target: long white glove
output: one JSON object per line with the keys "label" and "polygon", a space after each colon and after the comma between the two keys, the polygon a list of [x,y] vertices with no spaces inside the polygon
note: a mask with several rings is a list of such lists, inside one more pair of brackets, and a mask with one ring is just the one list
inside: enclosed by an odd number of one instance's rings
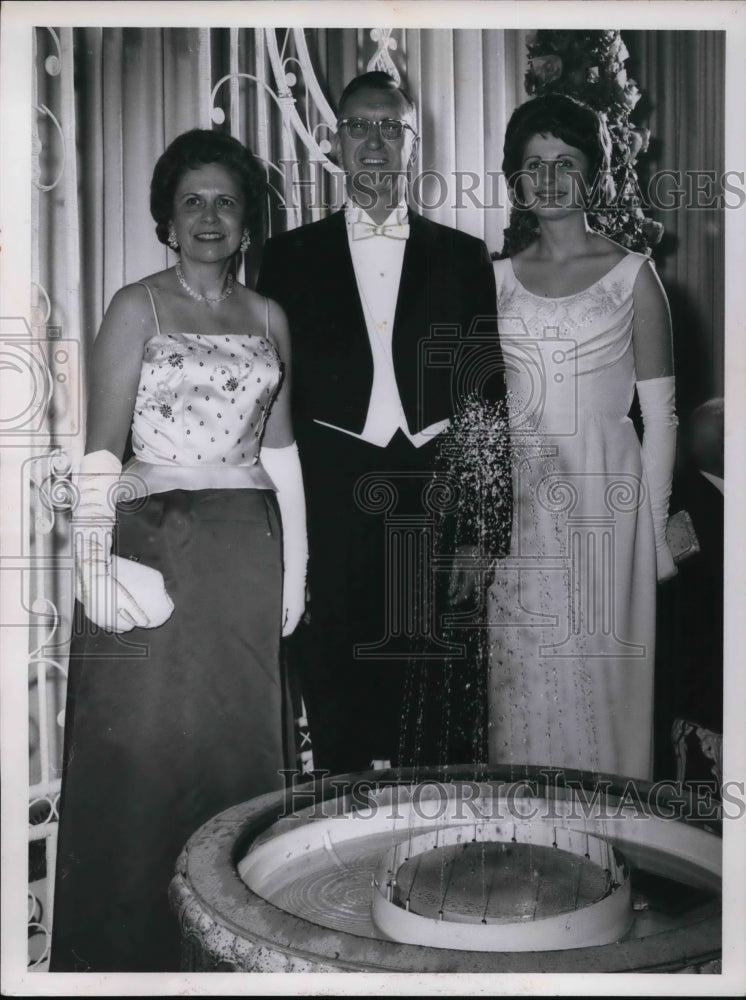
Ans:
{"label": "long white glove", "polygon": [[158,570],[111,554],[116,517],[116,502],[122,466],[118,459],[110,452],[103,450],[84,455],[77,478],[78,500],[72,518],[76,595],[90,621],[105,630],[118,633],[131,631],[135,627],[156,628],[170,618],[174,606],[166,591],[162,574]]}
{"label": "long white glove", "polygon": [[301,468],[297,445],[293,444],[280,448],[261,447],[260,460],[277,489],[277,497],[282,520],[283,540],[283,613],[282,636],[290,635],[298,625],[305,608],[306,575],[308,555],[305,500]]}
{"label": "long white glove", "polygon": [[666,537],[666,529],[676,449],[676,430],[678,422],[675,412],[675,380],[672,376],[638,381],[636,384],[643,422],[642,462],[650,498],[656,546],[657,578],[659,582],[673,577],[677,571]]}

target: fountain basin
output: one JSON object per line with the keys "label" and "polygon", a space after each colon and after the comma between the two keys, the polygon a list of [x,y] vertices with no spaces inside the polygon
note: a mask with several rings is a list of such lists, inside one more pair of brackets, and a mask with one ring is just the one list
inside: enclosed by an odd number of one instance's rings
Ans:
{"label": "fountain basin", "polygon": [[[556,825],[565,846],[586,836],[620,858],[620,868],[635,867],[687,897],[677,908],[630,913],[623,889],[602,898],[625,903],[617,924],[610,922],[612,941],[594,942],[581,934],[579,946],[558,949],[540,936],[520,951],[510,941],[507,947],[448,947],[448,941],[419,943],[390,940],[402,933],[387,923],[375,896],[405,914],[401,901],[390,900],[379,890],[398,844],[440,831],[450,837],[470,832],[472,813],[488,805],[492,811],[480,836],[494,837],[499,823],[507,837],[513,819],[518,829],[524,820],[502,815],[515,781],[514,772],[494,768],[476,784],[470,778],[474,768],[451,768],[415,775],[386,772],[344,776],[303,787],[303,800],[277,792],[237,806],[212,819],[193,835],[181,855],[171,889],[173,905],[181,920],[184,969],[277,972],[488,972],[671,971],[700,968],[718,958],[720,950],[720,839],[715,832],[681,819],[660,817],[652,807],[627,817],[621,807],[624,780],[605,776],[607,790],[591,809],[574,816],[575,803],[554,790],[550,796],[526,794],[526,778],[539,768],[524,771],[522,795],[511,803],[512,812],[540,810],[554,818],[530,831],[535,847]],[[413,791],[429,785],[445,800],[433,809],[434,795],[423,795],[416,811]],[[598,789],[599,775],[572,772],[582,789]],[[637,782],[640,798],[644,803],[646,786]]]}

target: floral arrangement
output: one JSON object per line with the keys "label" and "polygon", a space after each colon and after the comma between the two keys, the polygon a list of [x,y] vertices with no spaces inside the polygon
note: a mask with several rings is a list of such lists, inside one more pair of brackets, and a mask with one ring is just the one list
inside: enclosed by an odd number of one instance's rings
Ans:
{"label": "floral arrangement", "polygon": [[[650,135],[649,129],[634,124],[629,119],[641,96],[637,83],[628,76],[625,66],[629,53],[618,30],[579,31],[542,29],[535,32],[527,44],[528,66],[525,76],[525,89],[530,96],[542,96],[548,93],[561,93],[579,100],[604,114],[613,144],[611,171],[616,191],[613,206],[588,212],[589,223],[596,229],[629,249],[647,253],[662,239],[663,225],[645,216],[642,209],[636,167],[638,157],[647,151]],[[513,210],[501,256],[511,255],[530,242],[535,232],[535,221],[529,213]]]}

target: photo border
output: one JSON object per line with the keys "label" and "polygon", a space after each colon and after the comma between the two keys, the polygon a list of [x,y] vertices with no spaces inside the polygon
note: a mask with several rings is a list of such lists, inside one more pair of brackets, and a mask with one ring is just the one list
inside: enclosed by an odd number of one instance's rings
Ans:
{"label": "photo border", "polygon": [[[0,737],[2,741],[2,992],[8,995],[170,995],[200,993],[219,995],[367,995],[378,991],[400,995],[511,995],[743,995],[746,985],[746,890],[745,867],[746,821],[734,819],[724,833],[723,936],[723,975],[625,974],[532,975],[314,974],[59,974],[26,970],[26,863],[28,844],[27,644],[24,629],[3,627],[0,611],[3,670],[0,706]],[[586,28],[601,21],[619,29],[725,30],[726,34],[726,169],[746,170],[746,3],[676,0],[482,0],[478,2],[271,2],[238,0],[225,3],[168,2],[147,4],[147,23],[152,27],[247,26],[350,27],[384,24],[394,27]],[[145,15],[143,1],[61,3],[8,0],[2,4],[0,46],[0,114],[2,145],[0,215],[2,221],[1,290],[3,315],[27,316],[29,305],[18,294],[30,285],[32,27],[40,26],[142,26]],[[725,329],[726,466],[727,470],[725,588],[726,592],[725,727],[729,734],[725,749],[724,780],[743,783],[746,773],[746,737],[743,724],[744,686],[738,654],[746,648],[745,582],[746,520],[743,515],[746,377],[746,208],[725,213],[726,300]],[[0,523],[10,551],[20,551],[20,515],[13,502],[23,449],[3,446],[0,456]],[[0,609],[12,601],[0,571]]]}

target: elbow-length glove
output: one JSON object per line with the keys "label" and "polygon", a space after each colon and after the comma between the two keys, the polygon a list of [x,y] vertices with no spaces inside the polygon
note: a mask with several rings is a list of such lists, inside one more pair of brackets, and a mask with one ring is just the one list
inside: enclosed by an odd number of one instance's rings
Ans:
{"label": "elbow-length glove", "polygon": [[75,564],[75,595],[91,621],[104,630],[118,633],[131,631],[135,627],[154,628],[160,626],[171,616],[174,606],[165,588],[162,574],[157,570],[112,554],[113,535],[116,524],[116,504],[122,465],[110,451],[102,450],[84,455],[77,478],[78,496],[72,519],[73,549]]}
{"label": "elbow-length glove", "polygon": [[308,549],[305,500],[301,468],[297,445],[293,444],[280,448],[261,447],[260,460],[276,487],[282,523],[283,551],[283,605],[282,636],[290,635],[298,625],[305,608]]}
{"label": "elbow-length glove", "polygon": [[640,381],[636,383],[643,423],[642,463],[649,494],[654,527],[658,582],[664,581],[676,575],[677,571],[666,537],[666,531],[676,449],[676,430],[678,423],[675,411],[675,381],[673,375]]}

